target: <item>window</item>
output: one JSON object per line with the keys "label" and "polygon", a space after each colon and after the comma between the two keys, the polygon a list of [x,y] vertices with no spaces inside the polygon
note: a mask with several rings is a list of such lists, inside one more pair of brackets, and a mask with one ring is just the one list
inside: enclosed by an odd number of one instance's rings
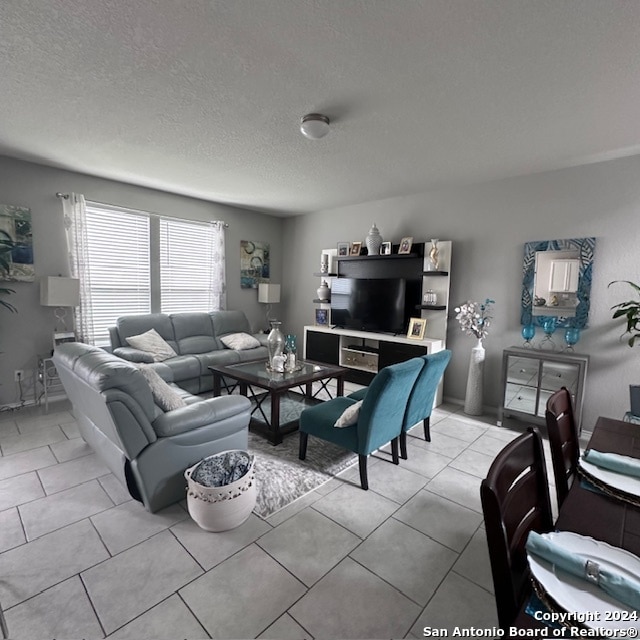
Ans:
{"label": "window", "polygon": [[108,328],[115,325],[117,318],[123,315],[154,312],[207,311],[224,308],[224,243],[222,225],[178,220],[87,201],[86,216],[88,267],[83,276],[88,282],[91,299],[91,313],[95,345],[106,346],[110,344]]}
{"label": "window", "polygon": [[161,311],[167,313],[201,310],[210,311],[214,304],[212,276],[213,250],[213,227],[209,225],[196,226],[189,222],[164,219],[160,219],[160,265]]}
{"label": "window", "polygon": [[151,311],[150,254],[150,232],[149,217],[134,215],[113,209],[95,206],[88,203],[86,216],[87,242],[93,327],[96,344],[102,346],[110,344],[108,328],[115,325],[117,317],[128,314],[147,313]]}

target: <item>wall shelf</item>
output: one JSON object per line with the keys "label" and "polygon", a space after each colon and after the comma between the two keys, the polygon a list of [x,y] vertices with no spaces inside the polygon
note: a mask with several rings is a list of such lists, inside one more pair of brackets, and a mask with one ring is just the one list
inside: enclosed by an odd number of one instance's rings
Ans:
{"label": "wall shelf", "polygon": [[313,301],[313,303],[318,304],[330,304],[331,300],[330,299],[326,300],[322,300],[318,298],[314,298]]}
{"label": "wall shelf", "polygon": [[[413,243],[410,254],[397,254],[399,244],[392,245],[393,254],[385,255],[337,256],[336,249],[324,249],[321,254],[330,254],[328,273],[314,273],[314,276],[326,280],[331,289],[338,278],[403,279],[411,282],[411,288],[419,289],[421,284],[420,296],[413,297],[409,307],[411,314],[428,319],[426,333],[428,338],[441,340],[444,348],[446,344],[449,302],[452,242],[447,240],[439,241],[438,270],[429,270],[430,260],[427,254],[430,247],[429,243],[419,242]],[[433,292],[434,297],[426,300],[435,300],[436,304],[421,304],[425,299],[425,293]],[[331,302],[317,299],[312,302],[329,309]],[[328,311],[328,324],[332,325],[330,311]]]}
{"label": "wall shelf", "polygon": [[395,254],[379,255],[367,255],[365,254],[357,256],[340,256],[338,261],[357,260],[383,260],[404,259],[408,259],[422,257],[419,253],[399,254]]}

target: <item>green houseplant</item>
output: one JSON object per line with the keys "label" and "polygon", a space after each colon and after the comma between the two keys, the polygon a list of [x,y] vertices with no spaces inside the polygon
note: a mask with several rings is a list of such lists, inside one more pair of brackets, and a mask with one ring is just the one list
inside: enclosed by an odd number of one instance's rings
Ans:
{"label": "green houseplant", "polygon": [[[613,312],[613,319],[624,317],[626,321],[626,329],[622,336],[628,336],[627,343],[629,347],[633,347],[637,339],[640,345],[640,286],[630,281],[614,281],[608,284],[626,283],[635,291],[637,298],[619,303],[612,307]],[[630,412],[632,416],[640,417],[640,385],[630,385]]]}
{"label": "green houseplant", "polygon": [[640,339],[640,286],[630,281],[614,281],[609,284],[609,288],[612,284],[625,283],[631,286],[637,294],[638,298],[619,303],[613,306],[611,310],[614,310],[613,319],[624,317],[627,323],[626,330],[623,335],[630,334],[627,342],[630,347],[634,346],[636,339]]}

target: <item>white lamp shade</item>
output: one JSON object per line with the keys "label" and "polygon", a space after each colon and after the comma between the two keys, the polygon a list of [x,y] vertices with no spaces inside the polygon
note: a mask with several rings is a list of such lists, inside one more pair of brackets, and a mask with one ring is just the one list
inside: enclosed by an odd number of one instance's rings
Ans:
{"label": "white lamp shade", "polygon": [[266,304],[279,303],[280,301],[280,292],[281,284],[272,284],[260,283],[258,287],[258,301],[261,303],[268,303]]}
{"label": "white lamp shade", "polygon": [[79,280],[75,278],[46,276],[41,278],[40,285],[40,304],[44,306],[63,307],[74,307],[80,304]]}

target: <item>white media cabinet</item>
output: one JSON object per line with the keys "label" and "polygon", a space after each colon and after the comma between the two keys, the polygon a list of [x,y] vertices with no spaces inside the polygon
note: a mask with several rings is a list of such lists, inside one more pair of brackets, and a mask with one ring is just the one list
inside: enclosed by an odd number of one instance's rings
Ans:
{"label": "white media cabinet", "polygon": [[[444,342],[439,339],[426,338],[422,340],[411,339],[404,336],[321,326],[304,326],[304,359],[342,366],[350,369],[345,379],[366,386],[381,368],[419,356],[438,352],[444,349]],[[437,395],[435,405],[442,403],[442,382]]]}
{"label": "white media cabinet", "polygon": [[[399,245],[392,245],[392,254],[386,255],[337,256],[337,249],[325,249],[320,253],[328,255],[328,273],[313,273],[319,279],[318,284],[325,280],[331,289],[335,279],[340,277],[363,278],[404,278],[422,281],[421,302],[415,308],[414,316],[427,319],[426,336],[446,343],[449,303],[452,241],[438,241],[439,259],[438,270],[431,270],[428,254],[431,243],[414,243],[411,254],[398,254]],[[331,326],[331,301],[314,298],[313,303],[324,312],[324,325]],[[436,298],[436,302],[425,302],[424,298],[428,291]],[[410,344],[416,342],[409,339]]]}

